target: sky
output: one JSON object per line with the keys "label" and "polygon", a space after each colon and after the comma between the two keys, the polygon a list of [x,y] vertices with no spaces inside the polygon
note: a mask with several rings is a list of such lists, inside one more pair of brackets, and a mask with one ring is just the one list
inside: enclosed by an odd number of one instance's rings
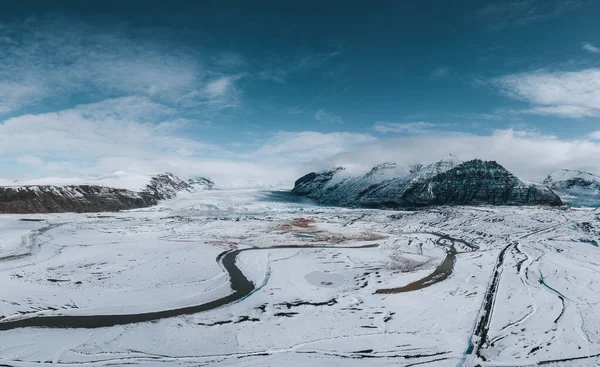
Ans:
{"label": "sky", "polygon": [[168,171],[182,175],[205,175],[221,182],[291,182],[307,172],[343,165],[360,171],[389,160],[400,164],[429,163],[453,154],[464,160],[478,158],[497,161],[523,179],[540,180],[556,169],[571,168],[600,174],[600,2],[591,0],[407,1],[121,1],[84,2],[26,1],[4,6],[0,15],[0,179],[5,181],[49,177],[73,177],[114,172],[151,173]]}

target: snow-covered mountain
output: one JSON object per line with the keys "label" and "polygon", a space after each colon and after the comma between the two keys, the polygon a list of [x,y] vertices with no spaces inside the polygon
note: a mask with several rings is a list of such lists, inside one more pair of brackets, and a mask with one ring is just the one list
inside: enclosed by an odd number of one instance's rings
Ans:
{"label": "snow-covered mountain", "polygon": [[[41,213],[64,212],[91,212],[114,211],[146,207],[156,205],[160,200],[171,199],[181,192],[194,192],[202,190],[212,190],[216,188],[214,183],[209,179],[202,177],[196,177],[183,180],[169,172],[153,176],[148,176],[148,183],[141,189],[137,190],[108,186],[83,184],[77,185],[46,185],[0,186],[0,213]],[[137,186],[143,177],[137,177],[128,184],[134,181]]]}
{"label": "snow-covered mountain", "polygon": [[559,195],[565,203],[576,206],[585,206],[596,207],[600,206],[600,176],[585,172],[574,170],[563,169],[551,173],[543,182]]}
{"label": "snow-covered mountain", "polygon": [[419,169],[403,169],[392,163],[385,163],[374,168],[366,174],[359,176],[350,175],[341,167],[318,173],[310,173],[296,181],[293,193],[311,198],[321,204],[338,206],[384,208],[417,207],[440,205],[561,205],[561,199],[545,185],[524,183],[496,162],[476,160],[464,162],[453,156]]}

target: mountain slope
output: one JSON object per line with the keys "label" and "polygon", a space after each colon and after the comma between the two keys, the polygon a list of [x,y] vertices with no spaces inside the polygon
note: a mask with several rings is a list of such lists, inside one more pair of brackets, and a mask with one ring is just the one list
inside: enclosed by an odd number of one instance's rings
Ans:
{"label": "mountain slope", "polygon": [[68,212],[93,212],[112,211],[148,207],[156,204],[161,200],[174,198],[179,192],[193,192],[206,189],[211,190],[215,188],[214,183],[207,178],[196,178],[185,181],[169,173],[152,176],[144,189],[139,191],[95,185],[72,185],[60,186],[46,185],[12,186],[0,187],[0,213],[45,213]]}
{"label": "mountain slope", "polygon": [[560,198],[544,185],[528,184],[521,181],[497,163],[474,160],[464,163],[452,156],[451,158],[429,165],[416,172],[408,173],[393,166],[393,172],[389,173],[390,163],[383,167],[377,166],[374,170],[387,169],[389,174],[377,176],[374,180],[372,171],[362,176],[354,177],[345,174],[342,168],[320,173],[311,173],[296,181],[293,193],[311,198],[320,204],[341,206],[381,208],[420,207],[438,205],[562,205]]}
{"label": "mountain slope", "polygon": [[600,206],[600,177],[590,173],[574,170],[563,169],[550,174],[543,182],[559,195],[564,202],[570,205],[579,206],[585,206],[596,207]]}

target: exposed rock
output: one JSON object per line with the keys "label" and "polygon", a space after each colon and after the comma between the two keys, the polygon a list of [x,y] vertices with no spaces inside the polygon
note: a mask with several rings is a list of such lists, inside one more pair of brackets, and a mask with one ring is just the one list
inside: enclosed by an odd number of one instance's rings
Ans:
{"label": "exposed rock", "polygon": [[413,173],[394,164],[386,163],[376,167],[363,176],[353,176],[348,174],[341,168],[320,173],[311,173],[296,181],[293,193],[311,198],[320,204],[340,206],[380,208],[419,207],[439,205],[562,205],[560,198],[544,185],[524,183],[497,163],[474,160],[464,163],[452,156],[447,159],[428,165]]}
{"label": "exposed rock", "polygon": [[438,174],[429,179],[408,185],[402,196],[400,206],[460,205],[562,205],[560,198],[545,185],[531,184],[524,183],[503,167],[494,161],[485,162],[480,160],[473,160],[462,164],[447,171]]}
{"label": "exposed rock", "polygon": [[161,200],[174,198],[180,192],[192,192],[202,189],[212,190],[216,187],[213,182],[205,178],[196,178],[188,181],[184,181],[169,173],[152,176],[145,190],[135,191],[117,188],[93,185],[78,185],[56,186],[48,185],[0,187],[0,213],[44,213],[67,212],[93,212],[114,211],[147,207],[155,205]]}
{"label": "exposed rock", "polygon": [[543,183],[550,187],[553,191],[557,193],[566,204],[577,206],[600,207],[600,176],[585,172],[574,170],[563,169],[552,173],[545,179]]}
{"label": "exposed rock", "polygon": [[193,178],[188,178],[187,183],[191,188],[195,190],[199,189],[206,190],[214,190],[217,188],[214,182],[211,180],[207,178],[203,177],[191,177]]}

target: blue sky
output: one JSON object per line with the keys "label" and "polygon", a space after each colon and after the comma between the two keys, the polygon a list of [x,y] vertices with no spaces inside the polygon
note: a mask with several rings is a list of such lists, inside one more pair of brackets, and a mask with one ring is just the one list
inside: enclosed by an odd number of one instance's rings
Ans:
{"label": "blue sky", "polygon": [[139,2],[125,1],[88,4],[26,1],[18,5],[3,6],[0,22],[0,161],[3,179],[99,174],[117,170],[136,171],[167,171],[214,176],[223,180],[242,177],[259,180],[265,176],[286,182],[307,170],[318,169],[340,164],[360,168],[386,161],[426,163],[452,153],[464,159],[476,158],[495,159],[524,178],[539,179],[552,170],[565,167],[600,172],[597,158],[600,153],[600,26],[597,20],[600,2],[583,0],[447,1],[242,2]]}

